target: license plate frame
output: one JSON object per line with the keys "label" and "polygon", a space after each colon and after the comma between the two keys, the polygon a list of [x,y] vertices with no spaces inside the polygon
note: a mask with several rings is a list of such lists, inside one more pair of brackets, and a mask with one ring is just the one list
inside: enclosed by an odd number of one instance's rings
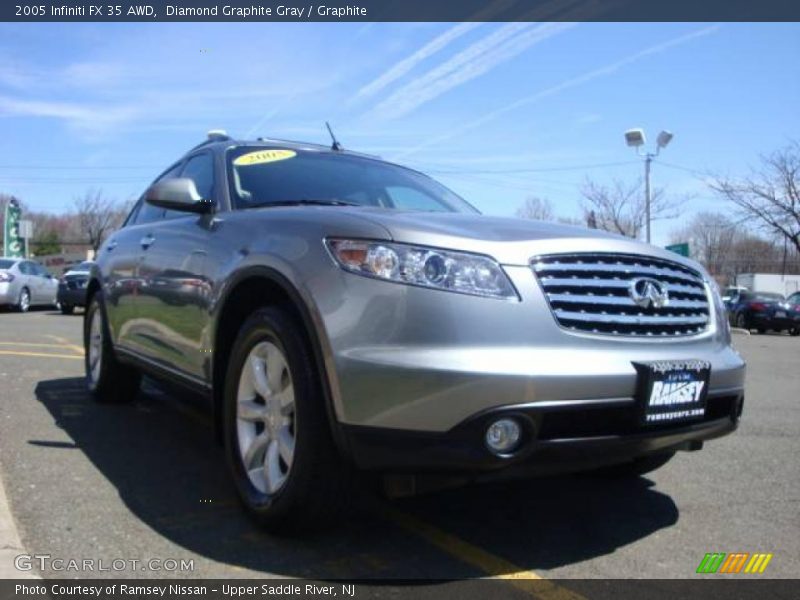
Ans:
{"label": "license plate frame", "polygon": [[637,400],[640,424],[646,426],[654,426],[702,420],[706,413],[708,388],[710,378],[711,366],[708,361],[696,359],[688,360],[668,360],[634,364],[638,373]]}

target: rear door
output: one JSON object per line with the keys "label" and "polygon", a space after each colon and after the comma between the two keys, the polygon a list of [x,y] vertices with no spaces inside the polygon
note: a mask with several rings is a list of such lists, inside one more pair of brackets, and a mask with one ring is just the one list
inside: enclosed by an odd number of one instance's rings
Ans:
{"label": "rear door", "polygon": [[57,285],[57,281],[49,272],[45,267],[38,263],[33,263],[34,269],[34,275],[37,280],[37,284],[39,291],[39,296],[38,303],[50,305],[54,304],[56,300]]}

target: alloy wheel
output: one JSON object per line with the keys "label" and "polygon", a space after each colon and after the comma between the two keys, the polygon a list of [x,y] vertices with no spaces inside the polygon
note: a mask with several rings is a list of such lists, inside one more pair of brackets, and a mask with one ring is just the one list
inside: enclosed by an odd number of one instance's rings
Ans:
{"label": "alloy wheel", "polygon": [[92,384],[96,385],[99,380],[102,364],[102,313],[98,306],[92,313],[90,322],[88,352],[88,363],[89,367],[88,372]]}
{"label": "alloy wheel", "polygon": [[252,348],[242,366],[237,393],[236,420],[237,438],[242,463],[252,485],[261,493],[273,495],[280,490],[286,482],[294,460],[296,429],[295,397],[291,374],[285,354],[272,342],[265,341],[257,344]]}
{"label": "alloy wheel", "polygon": [[19,305],[21,312],[27,312],[30,307],[30,295],[27,289],[23,289],[20,295]]}

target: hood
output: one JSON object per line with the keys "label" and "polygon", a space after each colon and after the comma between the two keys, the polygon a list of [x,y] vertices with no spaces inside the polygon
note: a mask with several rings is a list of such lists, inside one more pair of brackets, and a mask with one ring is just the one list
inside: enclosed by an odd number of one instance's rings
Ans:
{"label": "hood", "polygon": [[515,218],[495,217],[465,213],[410,212],[365,207],[348,209],[359,216],[384,227],[395,241],[486,254],[505,265],[527,266],[534,255],[570,252],[612,252],[650,255],[680,263],[703,272],[698,264],[666,250],[625,237],[602,231],[549,222]]}

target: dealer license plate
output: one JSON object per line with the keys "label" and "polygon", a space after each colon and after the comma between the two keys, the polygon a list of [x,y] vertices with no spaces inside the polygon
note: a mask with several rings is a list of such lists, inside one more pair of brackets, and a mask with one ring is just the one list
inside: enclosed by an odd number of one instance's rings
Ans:
{"label": "dealer license plate", "polygon": [[654,425],[702,418],[705,414],[707,390],[710,372],[710,362],[698,360],[685,360],[683,361],[665,361],[635,365],[639,373],[640,380],[639,389],[639,401],[642,408],[642,420],[645,424]]}

